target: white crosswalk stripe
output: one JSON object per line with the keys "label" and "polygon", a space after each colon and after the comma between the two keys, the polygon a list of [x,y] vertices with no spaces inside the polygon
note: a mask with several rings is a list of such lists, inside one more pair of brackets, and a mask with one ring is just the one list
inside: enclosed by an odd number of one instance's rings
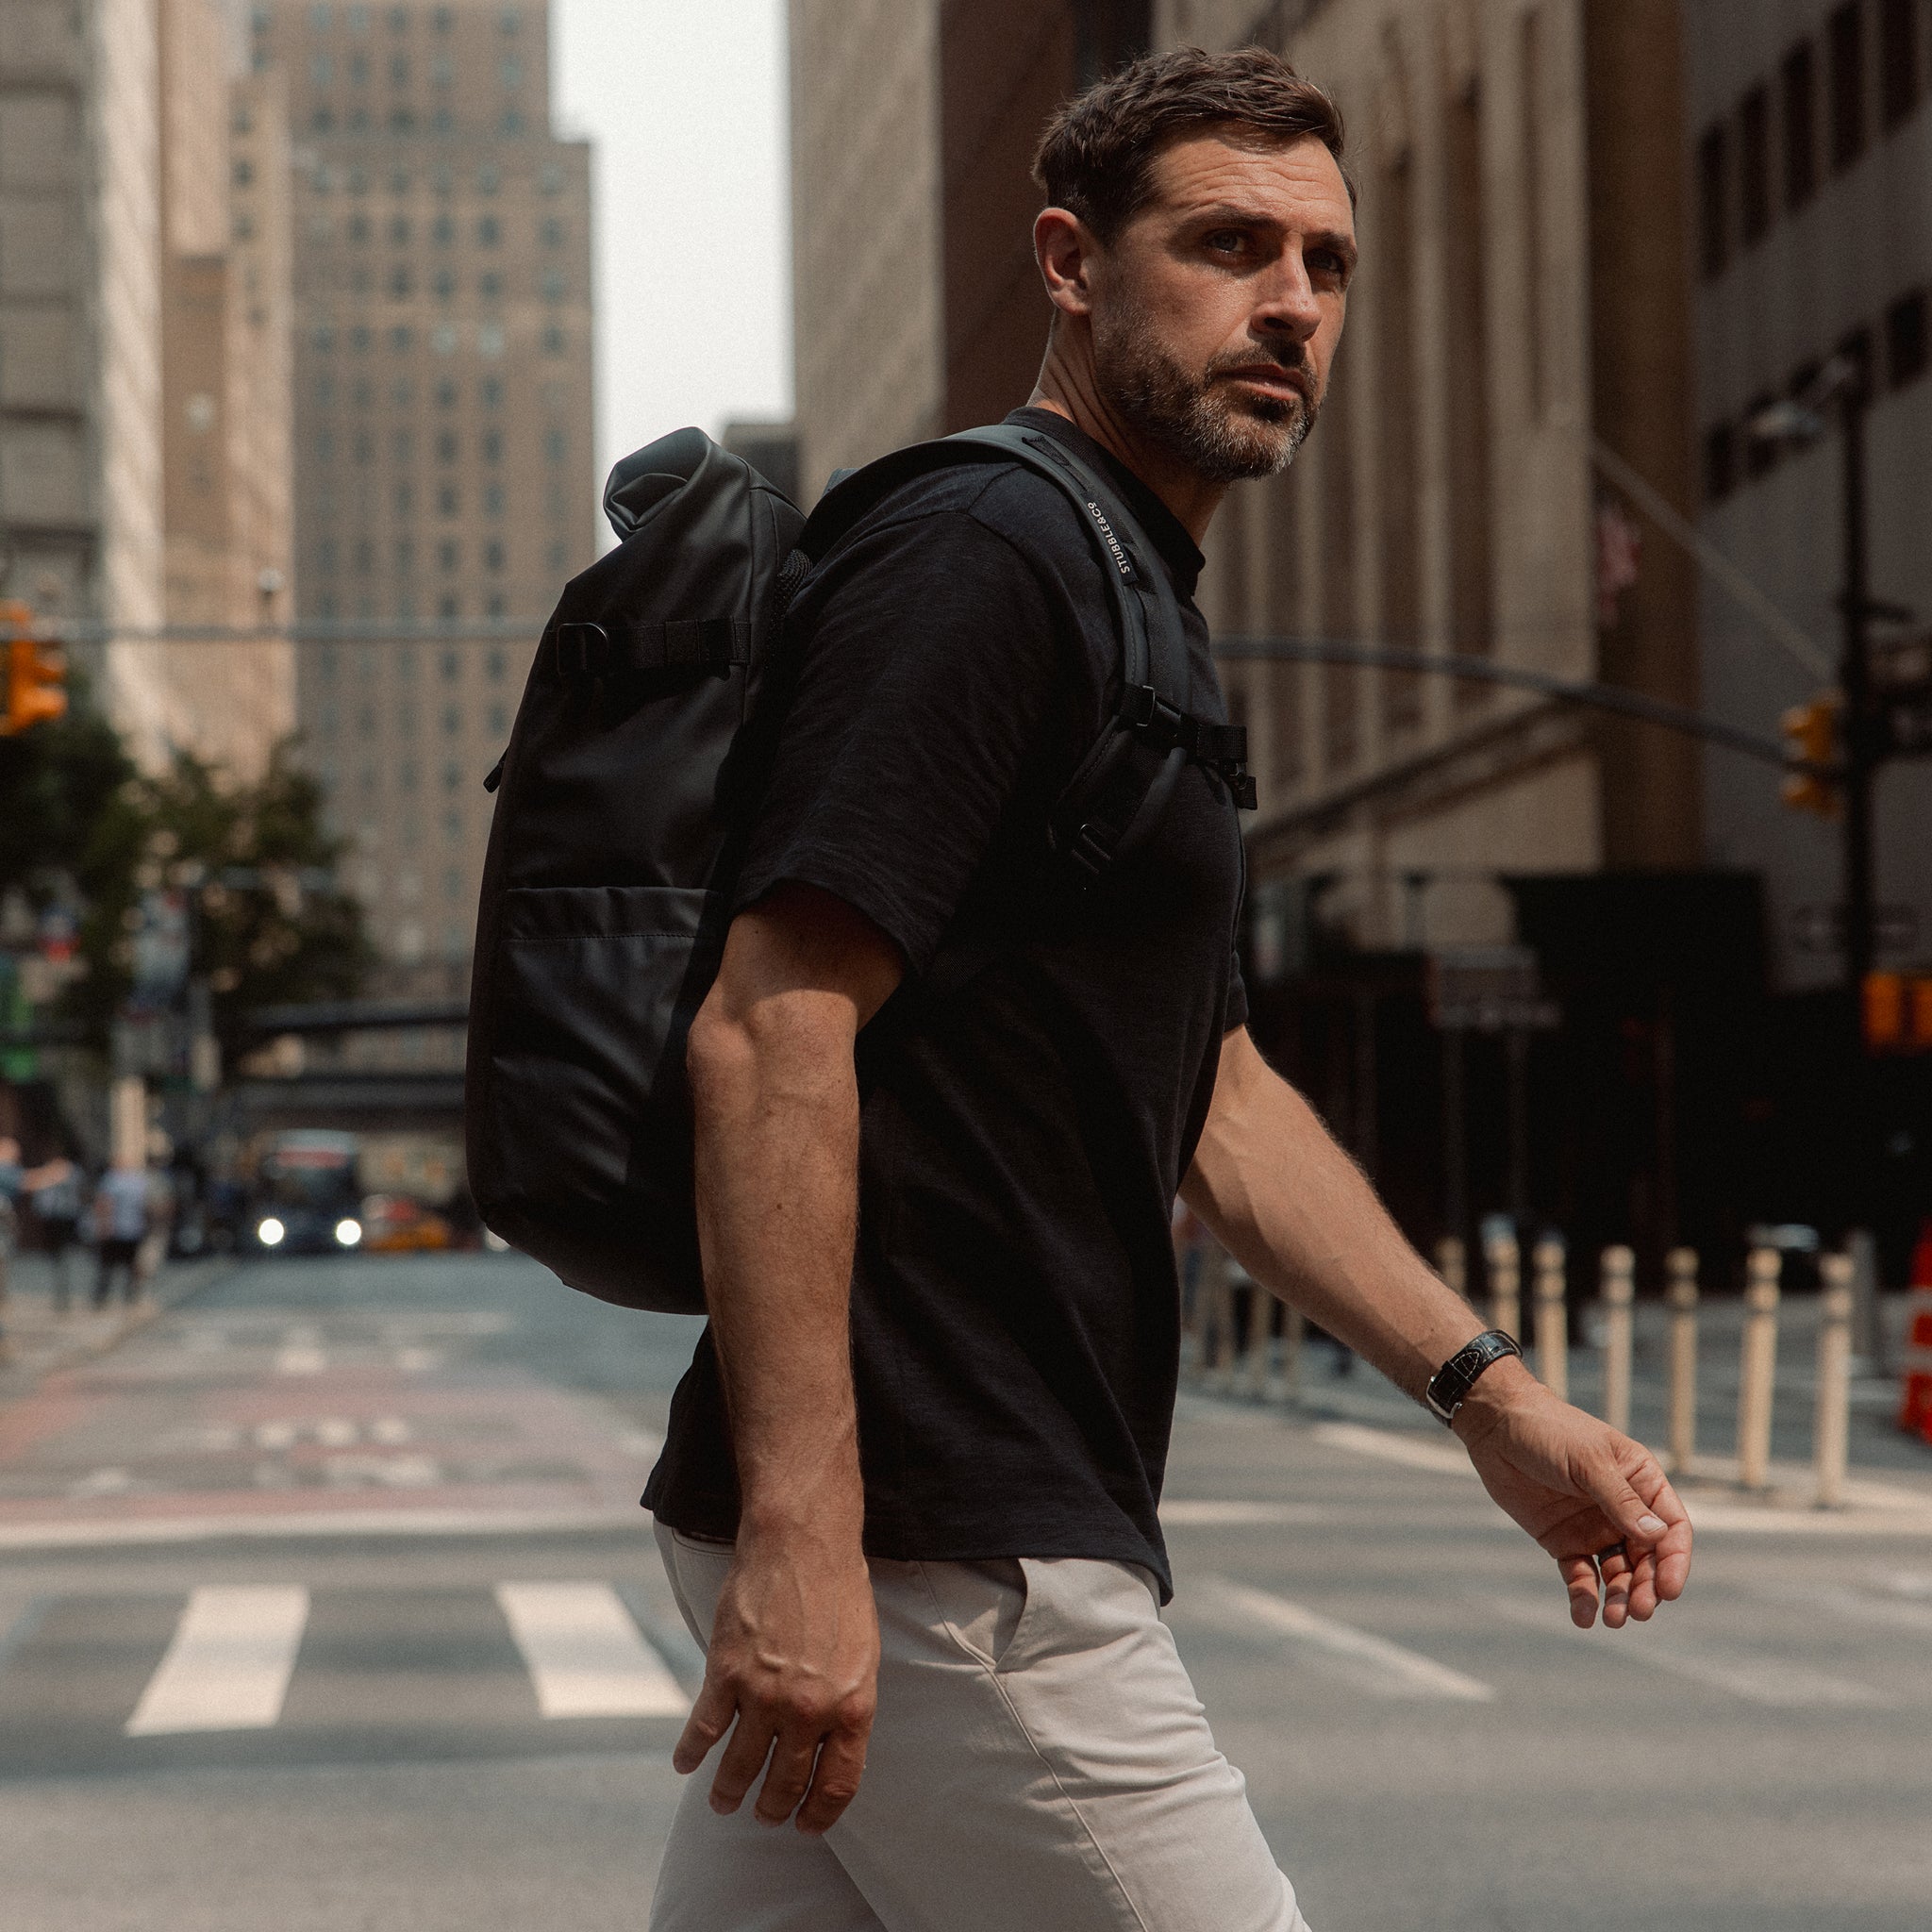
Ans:
{"label": "white crosswalk stripe", "polygon": [[1491,1686],[1365,1630],[1315,1611],[1295,1601],[1212,1574],[1191,1586],[1187,1609],[1236,1629],[1261,1630],[1285,1638],[1309,1660],[1370,1694],[1382,1697],[1488,1702],[1496,1696]]}
{"label": "white crosswalk stripe", "polygon": [[547,1719],[599,1717],[679,1717],[690,1707],[683,1690],[641,1635],[626,1608],[608,1584],[583,1582],[499,1583],[495,1594],[534,1682],[541,1714]]}
{"label": "white crosswalk stripe", "polygon": [[[1618,1633],[1599,1633],[1592,1641],[1595,1653],[1650,1672],[1691,1681],[1753,1704],[1780,1708],[1855,1707],[1876,1706],[1881,1700],[1868,1686],[1785,1657],[1735,1644],[1690,1640],[1649,1625],[1633,1625]],[[1591,1641],[1569,1624],[1565,1610],[1546,1601],[1497,1596],[1481,1600],[1500,1620],[1543,1632],[1557,1641]]]}
{"label": "white crosswalk stripe", "polygon": [[307,1589],[279,1586],[209,1587],[192,1591],[168,1648],[125,1728],[128,1737],[274,1727],[279,1718],[308,1613],[309,1598]]}

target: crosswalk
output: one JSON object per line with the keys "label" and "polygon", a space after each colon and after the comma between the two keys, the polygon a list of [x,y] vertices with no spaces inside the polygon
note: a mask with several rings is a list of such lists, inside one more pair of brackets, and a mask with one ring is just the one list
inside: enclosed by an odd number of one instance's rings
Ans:
{"label": "crosswalk", "polygon": [[[702,1678],[702,1655],[673,1613],[639,1590],[602,1579],[516,1579],[394,1590],[267,1583],[199,1585],[175,1596],[58,1596],[0,1602],[0,1773],[229,1756],[242,1761],[612,1748],[625,1738],[664,1748]],[[1283,1711],[1402,1702],[1517,1714],[1557,1696],[1677,1705],[1872,1716],[1932,1710],[1931,1580],[1906,1573],[1756,1581],[1702,1610],[1630,1633],[1574,1633],[1557,1597],[1474,1588],[1432,1602],[1323,1598],[1213,1571],[1186,1572],[1169,1620],[1212,1712],[1218,1669],[1228,1664]]]}

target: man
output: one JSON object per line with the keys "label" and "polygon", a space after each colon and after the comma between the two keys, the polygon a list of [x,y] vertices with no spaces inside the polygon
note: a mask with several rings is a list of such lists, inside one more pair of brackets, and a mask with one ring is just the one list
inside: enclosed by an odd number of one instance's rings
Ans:
{"label": "man", "polygon": [[[1156,1511],[1175,1389],[1178,1315],[1168,1215],[1176,1191],[1253,1274],[1419,1396],[1480,1326],[1406,1244],[1354,1166],[1250,1043],[1233,947],[1243,874],[1236,807],[1217,774],[1190,766],[1149,844],[1091,892],[1074,891],[1044,858],[1046,812],[1118,693],[1118,655],[1098,565],[1059,493],[1020,468],[966,466],[906,488],[825,560],[792,606],[805,641],[800,681],[743,872],[721,973],[690,1035],[699,1216],[710,1315],[647,1492],[674,1585],[708,1665],[675,1762],[691,1774],[666,1851],[652,1924],[661,1932],[1142,1928],[1142,1932],[1290,1932],[1305,1926],[1156,1612],[1170,1585]],[[1196,709],[1220,714],[1205,627],[1191,602],[1202,535],[1229,483],[1283,466],[1314,422],[1341,330],[1357,243],[1334,106],[1265,53],[1143,59],[1063,109],[1041,145],[1036,251],[1055,315],[1039,387],[1019,417],[1108,471],[1182,598]],[[1577,1623],[1647,1618],[1687,1580],[1690,1525],[1646,1452],[1479,1350],[1455,1425],[1494,1497],[1555,1557]],[[970,951],[979,970],[933,974]]]}
{"label": "man", "polygon": [[98,1311],[109,1303],[115,1274],[122,1274],[124,1306],[131,1306],[141,1295],[143,1284],[140,1249],[150,1230],[150,1182],[144,1164],[117,1161],[100,1177],[93,1204],[93,1228],[97,1248],[97,1269],[92,1305]]}

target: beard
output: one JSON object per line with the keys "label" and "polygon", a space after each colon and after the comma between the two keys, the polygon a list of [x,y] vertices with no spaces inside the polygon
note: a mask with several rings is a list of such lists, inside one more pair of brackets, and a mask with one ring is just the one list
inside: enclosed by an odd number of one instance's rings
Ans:
{"label": "beard", "polygon": [[[1101,398],[1141,435],[1165,450],[1208,482],[1225,484],[1278,474],[1290,464],[1313,425],[1318,407],[1300,395],[1285,398],[1244,391],[1227,379],[1233,372],[1257,360],[1255,351],[1224,353],[1196,374],[1186,367],[1161,343],[1147,313],[1135,306],[1102,322],[1094,318],[1095,376]],[[1288,368],[1308,371],[1305,351],[1284,348],[1273,358]]]}

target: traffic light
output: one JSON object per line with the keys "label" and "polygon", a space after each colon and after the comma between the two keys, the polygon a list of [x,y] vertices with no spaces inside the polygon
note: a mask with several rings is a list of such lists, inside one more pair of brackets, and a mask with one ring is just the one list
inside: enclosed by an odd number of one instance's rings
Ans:
{"label": "traffic light", "polygon": [[67,696],[63,685],[67,665],[58,651],[35,640],[31,634],[31,609],[20,602],[0,603],[0,640],[4,640],[6,688],[5,718],[0,718],[0,735],[13,735],[40,722],[59,718],[67,710]]}
{"label": "traffic light", "polygon": [[1792,771],[1784,781],[1782,795],[1786,805],[1828,818],[1837,818],[1841,801],[1833,772],[1841,758],[1840,720],[1843,702],[1837,691],[1828,691],[1785,712],[1780,724],[1792,764],[1810,768]]}
{"label": "traffic light", "polygon": [[1932,974],[1876,971],[1867,974],[1862,991],[1862,1032],[1866,1047],[1874,1053],[1907,1054],[1932,1051]]}

